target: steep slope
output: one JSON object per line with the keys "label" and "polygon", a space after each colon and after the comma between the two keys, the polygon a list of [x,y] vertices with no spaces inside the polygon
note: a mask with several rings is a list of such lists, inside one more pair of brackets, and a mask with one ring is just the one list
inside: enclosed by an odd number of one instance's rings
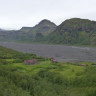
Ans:
{"label": "steep slope", "polygon": [[23,27],[19,30],[16,32],[15,33],[13,37],[15,37],[13,38],[19,41],[26,41],[24,42],[28,41],[27,42],[35,41],[39,41],[40,40],[45,36],[49,34],[55,30],[56,29],[56,25],[52,22],[48,20],[45,19],[40,22],[40,23],[33,27]]}
{"label": "steep slope", "polygon": [[22,27],[19,31],[21,32],[19,33],[24,33],[36,35],[38,33],[42,33],[42,35],[47,35],[52,32],[56,29],[56,25],[52,22],[48,20],[45,19],[43,20],[36,25],[37,26],[31,27]]}
{"label": "steep slope", "polygon": [[3,30],[1,31],[0,32],[0,41],[7,41],[12,40],[13,41],[17,35],[17,31],[15,30]]}
{"label": "steep slope", "polygon": [[38,42],[43,40],[43,38],[51,33],[55,30],[57,26],[52,22],[48,20],[45,19],[43,20],[38,24],[31,29],[33,30],[31,30],[27,33],[28,37],[31,36],[33,37],[31,37],[32,41],[37,41]]}
{"label": "steep slope", "polygon": [[45,19],[40,22],[40,23],[33,27],[33,28],[30,32],[31,34],[31,32],[35,34],[38,33],[43,33],[41,34],[46,35],[50,33],[56,29],[56,25],[52,22],[48,20]]}
{"label": "steep slope", "polygon": [[53,23],[50,21],[45,19],[40,22],[40,23],[33,27],[23,27],[19,30],[17,31],[11,30],[13,31],[0,31],[0,42],[2,39],[2,41],[6,40],[4,41],[15,41],[32,42],[42,42],[49,43],[60,44],[77,45],[96,45],[96,21],[92,21],[87,19],[73,18],[71,19],[65,20],[63,23],[58,26],[57,26]]}
{"label": "steep slope", "polygon": [[32,27],[23,27],[18,31],[24,32],[28,32],[32,30]]}
{"label": "steep slope", "polygon": [[91,45],[89,44],[94,45],[96,45],[96,23],[95,21],[91,21],[86,19],[75,18],[71,18],[73,19],[66,20],[56,28],[57,29],[46,38],[50,41],[49,42],[53,43],[62,44],[70,44],[75,45],[73,44],[84,45]]}
{"label": "steep slope", "polygon": [[7,41],[5,40],[9,41],[7,40],[12,41],[23,41],[28,42],[37,41],[41,39],[45,36],[49,34],[55,30],[56,29],[56,25],[52,22],[48,20],[45,19],[40,22],[40,23],[33,27],[23,27],[19,30],[15,31],[14,30],[10,31],[0,31],[0,35],[4,37],[0,38],[0,40],[2,40],[5,41],[3,40]]}

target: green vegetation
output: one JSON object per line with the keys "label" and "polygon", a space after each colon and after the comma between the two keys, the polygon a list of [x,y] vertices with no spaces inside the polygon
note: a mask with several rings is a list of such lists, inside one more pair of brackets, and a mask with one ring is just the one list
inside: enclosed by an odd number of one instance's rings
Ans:
{"label": "green vegetation", "polygon": [[61,24],[58,26],[57,26],[53,23],[47,20],[42,20],[40,23],[33,27],[24,27],[17,31],[0,31],[0,40],[3,41],[9,41],[22,42],[39,43],[56,44],[60,44],[73,45],[77,45],[82,46],[80,45],[89,46],[96,46],[96,21],[91,21],[87,19],[73,18],[72,19],[66,20]]}
{"label": "green vegetation", "polygon": [[62,44],[73,45],[88,45],[95,46],[96,44],[96,29],[95,25],[96,27],[96,23],[95,21],[91,21],[86,19],[72,18],[73,19],[66,20],[56,28],[56,30],[47,37],[47,42],[58,44]]}
{"label": "green vegetation", "polygon": [[40,23],[33,27],[23,27],[19,30],[15,31],[0,31],[0,40],[3,41],[9,41],[22,42],[22,41],[25,42],[41,42],[39,41],[43,40],[44,37],[48,35],[56,29],[56,25],[52,22],[48,20],[45,19],[40,22]]}
{"label": "green vegetation", "polygon": [[[0,96],[96,96],[96,63],[87,62],[69,63],[59,63],[61,62],[56,63],[52,63],[49,58],[41,57],[39,57],[33,54],[23,53],[19,52],[9,49],[2,47],[0,47]],[[32,59],[34,58],[38,60],[38,64],[32,65],[25,65],[23,64],[24,60],[27,60]],[[85,65],[86,66],[81,66],[81,65]]]}

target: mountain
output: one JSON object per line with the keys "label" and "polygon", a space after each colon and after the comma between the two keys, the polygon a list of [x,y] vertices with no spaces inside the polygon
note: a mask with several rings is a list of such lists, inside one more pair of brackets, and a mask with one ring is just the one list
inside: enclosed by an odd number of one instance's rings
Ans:
{"label": "mountain", "polygon": [[47,38],[47,41],[51,43],[60,44],[76,45],[96,45],[96,21],[92,21],[87,19],[73,18],[71,19],[65,20],[63,23],[58,26],[57,26],[56,30],[51,33]]}
{"label": "mountain", "polygon": [[36,34],[37,33],[42,33],[43,35],[47,35],[56,29],[56,25],[52,22],[48,20],[45,19],[40,22],[40,23],[33,27],[33,29],[29,32],[32,32]]}
{"label": "mountain", "polygon": [[57,26],[52,22],[48,20],[45,19],[43,20],[33,27],[23,27],[19,30],[15,31],[16,30],[8,31],[0,31],[0,40],[5,41],[15,41],[32,42],[39,42],[58,44],[76,45],[91,45],[96,46],[96,21],[92,21],[87,19],[74,18],[66,20],[63,22],[58,26]]}
{"label": "mountain", "polygon": [[32,30],[32,27],[23,27],[19,30],[23,32],[28,32]]}
{"label": "mountain", "polygon": [[1,29],[0,27],[0,31],[3,31],[5,29]]}
{"label": "mountain", "polygon": [[57,26],[52,22],[48,20],[45,19],[40,22],[40,23],[33,27],[23,27],[19,30],[15,31],[16,30],[9,31],[5,31],[1,32],[0,34],[1,36],[1,33],[3,33],[7,36],[4,36],[3,40],[5,40],[9,41],[7,40],[12,41],[23,41],[28,42],[37,41],[38,38],[38,40],[44,38],[42,37],[46,36],[55,30]]}
{"label": "mountain", "polygon": [[45,19],[43,20],[40,22],[38,22],[40,23],[33,27],[22,27],[20,30],[20,31],[25,32],[27,32],[28,35],[28,33],[31,34],[42,33],[43,35],[47,35],[56,29],[57,26],[52,22],[48,20]]}
{"label": "mountain", "polygon": [[[43,37],[48,35],[55,30],[57,26],[52,22],[48,20],[45,19],[43,20],[33,27],[23,27],[19,30],[18,31],[16,34],[18,35],[16,36],[15,34],[15,37],[19,37],[18,38],[21,42],[22,40],[27,41],[38,41],[39,40],[43,38]],[[38,40],[37,40],[37,39],[38,39]]]}

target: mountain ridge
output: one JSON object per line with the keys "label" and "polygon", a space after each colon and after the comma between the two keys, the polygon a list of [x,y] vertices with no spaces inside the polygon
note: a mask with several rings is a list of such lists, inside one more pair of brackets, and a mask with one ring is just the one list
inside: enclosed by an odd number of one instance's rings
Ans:
{"label": "mountain ridge", "polygon": [[38,37],[38,40],[40,35],[40,38],[46,35],[47,35],[55,30],[56,26],[57,28],[56,24],[55,24],[52,22],[46,19],[43,20],[39,22],[39,23],[32,27],[23,27],[19,30],[13,31],[5,31],[7,32],[4,31],[0,32],[0,34],[1,34],[5,33],[6,37],[3,37],[3,40],[8,40],[12,41],[10,40],[15,41],[26,41],[24,42],[29,41],[30,42],[31,41],[35,41]]}
{"label": "mountain ridge", "polygon": [[[45,19],[39,22],[39,23],[32,27],[22,27],[20,30],[16,31],[9,31],[6,33],[5,31],[4,34],[6,35],[6,39],[4,36],[4,39],[9,40],[19,41],[28,42],[37,42],[46,43],[59,44],[76,45],[90,45],[94,46],[95,45],[96,47],[96,21],[93,21],[88,19],[74,18],[70,18],[72,19],[68,19],[63,22],[58,26],[52,22],[48,20]],[[0,33],[2,33],[1,31]]]}
{"label": "mountain ridge", "polygon": [[[49,42],[53,43],[62,44],[70,44],[68,45],[72,44],[76,44],[87,45],[93,44],[92,45],[96,44],[96,39],[95,41],[96,37],[96,21],[92,21],[87,19],[74,18],[66,20],[63,22],[58,26],[57,26],[56,30],[51,33],[50,36],[52,36],[47,38],[49,38]],[[58,36],[58,38],[55,37]]]}

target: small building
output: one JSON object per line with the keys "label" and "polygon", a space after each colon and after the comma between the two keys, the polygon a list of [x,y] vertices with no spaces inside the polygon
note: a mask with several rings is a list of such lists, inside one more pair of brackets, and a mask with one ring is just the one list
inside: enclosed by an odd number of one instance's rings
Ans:
{"label": "small building", "polygon": [[81,66],[86,66],[86,64],[81,64]]}
{"label": "small building", "polygon": [[33,59],[31,60],[24,60],[24,64],[26,65],[30,65],[37,64],[37,59]]}
{"label": "small building", "polygon": [[51,58],[51,62],[53,63],[57,63],[57,60],[53,58]]}

